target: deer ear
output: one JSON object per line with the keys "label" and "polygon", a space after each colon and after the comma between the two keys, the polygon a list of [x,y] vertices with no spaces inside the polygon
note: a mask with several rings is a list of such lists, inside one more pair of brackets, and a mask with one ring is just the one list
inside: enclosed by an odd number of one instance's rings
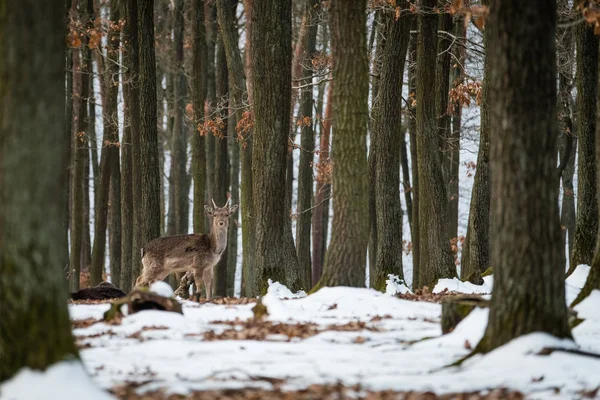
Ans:
{"label": "deer ear", "polygon": [[214,216],[214,213],[213,208],[207,205],[204,206],[204,207],[207,215],[210,216]]}
{"label": "deer ear", "polygon": [[233,205],[229,207],[228,214],[231,215],[238,209],[238,205]]}

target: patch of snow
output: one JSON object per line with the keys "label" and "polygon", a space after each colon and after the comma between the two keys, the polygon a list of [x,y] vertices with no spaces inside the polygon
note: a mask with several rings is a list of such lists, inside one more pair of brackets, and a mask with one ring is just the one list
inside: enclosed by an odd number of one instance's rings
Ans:
{"label": "patch of snow", "polygon": [[567,278],[565,282],[566,298],[567,305],[570,305],[575,299],[583,287],[586,281],[589,274],[591,267],[588,265],[582,264],[577,266],[574,272]]}
{"label": "patch of snow", "polygon": [[0,385],[0,400],[35,400],[51,398],[65,400],[107,400],[114,399],[114,397],[100,389],[89,378],[79,361],[62,361],[51,366],[45,371],[39,371],[26,368],[21,369],[14,377]]}
{"label": "patch of snow", "polygon": [[167,283],[163,281],[156,281],[150,285],[150,291],[160,296],[167,297],[171,297],[173,294],[173,290],[171,286]]}
{"label": "patch of snow", "polygon": [[400,279],[397,275],[390,274],[388,275],[389,279],[386,282],[386,294],[392,296],[397,294],[401,294],[412,293],[404,281],[405,280]]}
{"label": "patch of snow", "polygon": [[274,282],[270,279],[268,279],[268,283],[269,287],[268,288],[267,293],[276,297],[280,299],[291,299],[302,298],[307,296],[306,292],[302,290],[297,291],[299,292],[294,293],[284,285],[278,282]]}
{"label": "patch of snow", "polygon": [[492,293],[493,283],[493,276],[491,275],[483,278],[484,282],[482,285],[476,285],[470,282],[464,282],[457,278],[447,279],[439,279],[436,285],[433,290],[434,294],[440,293],[447,289],[450,292],[454,292],[468,294],[488,294]]}
{"label": "patch of snow", "polygon": [[106,303],[101,304],[69,304],[69,315],[72,320],[82,320],[91,318],[94,319],[102,319],[105,312],[109,310],[111,305]]}
{"label": "patch of snow", "polygon": [[577,313],[578,318],[588,320],[600,321],[600,290],[593,290],[582,302],[576,305],[574,309]]}

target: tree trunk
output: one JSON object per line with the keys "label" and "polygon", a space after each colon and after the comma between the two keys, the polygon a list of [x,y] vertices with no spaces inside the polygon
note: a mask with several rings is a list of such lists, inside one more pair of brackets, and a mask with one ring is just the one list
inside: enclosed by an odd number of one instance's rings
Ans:
{"label": "tree trunk", "polygon": [[[301,91],[300,108],[301,134],[298,180],[298,195],[296,229],[296,249],[301,275],[306,284],[310,286],[311,276],[311,231],[313,188],[314,181],[312,164],[314,159],[315,139],[313,111],[313,104],[312,69],[305,66],[301,85],[311,85]],[[318,4],[316,0],[306,0],[305,12],[308,26],[307,30],[306,43],[303,59],[306,66],[312,58],[316,50],[317,24],[316,14]]]}
{"label": "tree trunk", "polygon": [[481,284],[481,273],[490,267],[490,202],[491,198],[490,175],[490,93],[492,66],[490,56],[490,49],[489,45],[490,29],[484,29],[484,44],[486,51],[484,63],[483,94],[482,92],[480,139],[477,164],[471,198],[467,231],[467,235],[463,244],[461,263],[461,278],[464,280],[468,279],[472,282]]}
{"label": "tree trunk", "polygon": [[281,184],[286,181],[286,159],[288,148],[288,138],[290,123],[292,51],[291,44],[291,0],[269,0],[255,3],[252,10],[252,36],[256,39],[251,42],[252,54],[251,67],[254,80],[254,111],[255,115],[254,138],[254,147],[252,157],[252,174],[255,223],[255,252],[256,278],[254,284],[254,292],[264,294],[267,288],[267,279],[280,282],[296,291],[301,285],[297,259],[292,261],[291,265],[287,263],[289,255],[286,250],[285,237],[286,223],[289,216],[286,204],[286,186]]}
{"label": "tree trunk", "polygon": [[[400,163],[402,132],[400,121],[402,82],[410,32],[410,16],[405,14],[396,19],[394,12],[386,12],[382,17],[390,26],[387,42],[382,55],[379,96],[375,101],[372,134],[372,145],[377,141],[375,159],[375,206],[377,238],[376,257],[376,264],[371,266],[371,286],[377,290],[385,290],[386,280],[390,274],[397,275],[400,279],[404,279],[402,264],[402,210],[400,198]],[[404,10],[409,6],[406,0],[398,5]]]}
{"label": "tree trunk", "polygon": [[[449,178],[449,170],[450,166],[449,159],[450,148],[449,143],[449,138],[451,131],[451,117],[448,111],[448,98],[450,82],[450,66],[452,46],[453,41],[449,33],[452,33],[453,23],[453,17],[448,13],[443,13],[439,15],[438,24],[438,30],[439,34],[438,43],[438,50],[436,78],[436,112],[440,157],[444,183],[446,187],[446,191],[448,194]],[[438,2],[443,5],[443,1]]]}
{"label": "tree trunk", "polygon": [[[204,0],[194,0],[193,5],[193,18],[192,25],[194,40],[192,68],[193,72],[192,93],[194,111],[194,129],[198,125],[202,123],[204,112],[204,105],[207,93],[207,50],[204,5]],[[204,221],[204,210],[206,190],[207,172],[205,159],[206,157],[206,137],[200,135],[196,128],[194,130],[191,141],[192,153],[192,176],[194,184],[193,199],[193,233],[200,233],[205,232]]]}
{"label": "tree trunk", "polygon": [[155,64],[153,5],[153,1],[141,1],[138,5],[139,92],[140,106],[140,148],[141,156],[140,163],[141,185],[141,225],[142,229],[141,242],[144,244],[160,236],[160,185],[157,128],[156,73]]}
{"label": "tree trunk", "polygon": [[[325,253],[327,242],[327,236],[329,217],[329,200],[331,189],[330,177],[319,173],[317,176],[317,185],[313,218],[312,244],[313,248],[312,253],[312,269],[311,282],[312,286],[316,285],[322,275]],[[327,101],[325,109],[325,113],[321,127],[319,159],[319,164],[323,169],[330,160],[329,154],[332,112],[332,84],[330,83],[327,90]]]}
{"label": "tree trunk", "polygon": [[594,249],[598,228],[598,206],[596,198],[596,174],[595,151],[596,109],[598,78],[598,38],[594,33],[594,28],[585,24],[581,24],[576,28],[577,82],[577,115],[578,155],[578,178],[577,211],[573,250],[573,254],[570,265],[570,270],[574,270],[578,264],[591,264],[594,253]]}
{"label": "tree trunk", "polygon": [[[63,255],[64,259],[69,260],[69,252],[70,202],[71,170],[73,166],[71,160],[73,153],[71,137],[73,137],[73,108],[74,104],[73,89],[73,51],[68,44],[65,48],[65,97],[64,101],[65,131],[65,135],[69,141],[69,151],[65,160],[64,171],[64,183],[63,191],[64,199],[63,204],[65,208],[64,212],[63,231]],[[65,13],[64,18],[65,38],[69,34],[71,21],[71,16],[72,0],[65,0]],[[69,265],[69,274],[73,274],[73,267]]]}
{"label": "tree trunk", "polygon": [[[216,57],[216,48],[218,40],[217,35],[218,26],[217,23],[217,7],[216,2],[205,2],[205,19],[207,43],[207,93],[206,98],[208,107],[205,112],[205,119],[208,120],[214,118],[214,113],[217,108],[218,99],[216,95],[216,75],[215,71],[216,67],[215,61]],[[206,185],[206,194],[205,203],[210,204],[214,194],[213,189],[213,185],[215,178],[215,143],[216,139],[214,135],[208,134],[206,137],[206,146],[205,150],[206,154],[206,174],[207,178]],[[211,226],[208,217],[203,210],[200,210],[204,216],[207,229]]]}
{"label": "tree trunk", "polygon": [[[254,226],[256,220],[254,211],[253,190],[252,153],[253,141],[248,134],[238,136],[240,145],[241,163],[241,199],[242,232],[243,274],[244,291],[246,296],[253,296],[259,294],[254,291],[254,281],[255,269],[254,265],[255,243],[255,230]],[[228,5],[226,0],[217,0],[219,26],[226,52],[229,76],[231,80],[230,89],[230,99],[236,111],[236,121],[240,121],[242,117],[243,89],[246,85],[244,79],[244,69],[238,45],[237,31],[232,10]]]}
{"label": "tree trunk", "polygon": [[489,77],[491,110],[490,115],[491,182],[492,186],[491,207],[494,230],[491,259],[495,277],[488,324],[484,336],[475,351],[488,352],[519,336],[533,332],[545,332],[560,338],[572,337],[568,326],[565,299],[564,270],[561,260],[561,236],[556,199],[558,194],[556,163],[556,71],[555,56],[556,2],[539,0],[524,2],[513,0],[491,1],[490,15],[486,27],[489,31],[488,54],[490,65],[494,66]]}
{"label": "tree trunk", "polygon": [[[132,285],[132,266],[133,260],[132,256],[133,234],[133,212],[132,161],[132,133],[130,107],[131,85],[134,74],[128,71],[124,71],[121,83],[125,105],[124,110],[124,123],[123,136],[121,144],[121,225],[121,263],[119,283],[117,286],[128,292]],[[123,57],[125,67],[129,62],[129,47],[127,47]],[[128,29],[125,27],[123,40],[125,47],[129,42],[128,33]],[[131,23],[127,19],[126,24]]]}
{"label": "tree trunk", "polygon": [[[419,34],[417,56],[418,67],[417,74],[417,138],[419,209],[419,225],[427,228],[420,231],[419,248],[419,253],[427,256],[419,259],[419,283],[423,285],[433,285],[441,278],[449,278],[457,275],[451,252],[447,226],[447,206],[446,187],[443,177],[439,154],[439,139],[436,116],[436,73],[435,68],[428,68],[424,66],[435,65],[437,52],[437,36],[438,18],[436,13],[424,13],[419,16]],[[423,9],[432,9],[437,5],[437,0],[422,0]]]}
{"label": "tree trunk", "polygon": [[[104,88],[103,121],[104,127],[100,165],[100,173],[98,177],[97,190],[95,197],[94,240],[92,259],[90,270],[90,286],[95,286],[103,280],[107,224],[109,192],[111,178],[114,166],[118,166],[119,153],[118,146],[119,135],[117,101],[118,87],[114,82],[118,82],[118,64],[119,32],[114,30],[109,32],[107,53],[105,58],[104,73],[102,80]],[[119,20],[119,13],[116,0],[111,0],[110,11],[111,22],[116,24]],[[119,182],[114,181],[115,186]]]}
{"label": "tree trunk", "polygon": [[369,225],[368,212],[368,171],[366,138],[368,119],[368,62],[366,42],[366,0],[351,1],[332,0],[330,4],[332,20],[332,56],[335,61],[333,69],[333,112],[335,116],[335,134],[333,138],[332,158],[334,162],[333,179],[333,189],[334,197],[333,206],[332,239],[326,254],[322,277],[313,290],[326,286],[343,285],[361,287],[365,285],[365,267]]}
{"label": "tree trunk", "polygon": [[[410,144],[411,162],[412,188],[412,216],[411,235],[413,262],[412,288],[414,289],[422,286],[419,277],[420,271],[419,267],[420,263],[419,242],[419,201],[418,178],[418,160],[416,140],[417,132],[416,107],[413,100],[416,101],[417,83],[417,35],[415,34],[410,36],[408,53],[409,65],[409,102],[407,109],[409,116],[408,127]],[[411,26],[411,30],[417,29],[417,21],[415,17]]]}
{"label": "tree trunk", "polygon": [[71,330],[71,324],[66,303],[67,297],[63,270],[68,261],[64,251],[66,245],[64,232],[65,210],[65,167],[69,151],[69,140],[65,128],[65,119],[57,117],[64,113],[65,73],[65,40],[64,1],[54,1],[9,3],[3,1],[0,6],[0,38],[0,96],[3,100],[0,109],[0,219],[0,264],[3,268],[0,283],[0,303],[4,310],[0,324],[0,355],[0,382],[10,379],[24,366],[35,370],[44,370],[54,363],[78,357]]}

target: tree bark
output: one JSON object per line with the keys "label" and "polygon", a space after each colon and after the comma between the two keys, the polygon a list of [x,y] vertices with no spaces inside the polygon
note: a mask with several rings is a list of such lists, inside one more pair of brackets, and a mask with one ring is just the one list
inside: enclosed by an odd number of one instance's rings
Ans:
{"label": "tree bark", "polygon": [[358,0],[350,2],[342,0],[332,0],[330,4],[332,23],[332,55],[335,62],[333,68],[333,106],[335,133],[333,140],[332,158],[334,162],[333,179],[333,207],[332,238],[325,259],[322,277],[313,290],[326,286],[342,285],[360,287],[365,286],[365,267],[369,225],[368,212],[368,176],[366,136],[368,121],[368,63],[366,37],[366,0]]}
{"label": "tree bark", "polygon": [[[204,5],[204,0],[194,0],[193,5],[193,16],[192,27],[194,40],[192,68],[193,72],[193,85],[192,94],[194,110],[194,129],[198,125],[202,123],[204,112],[204,105],[207,95],[207,50]],[[204,210],[206,191],[207,172],[206,165],[206,137],[200,135],[196,128],[194,130],[191,141],[192,153],[192,164],[191,168],[194,185],[193,196],[193,233],[201,233],[205,232],[204,221]]]}
{"label": "tree bark", "polygon": [[[377,238],[375,265],[371,265],[371,286],[377,290],[385,290],[386,280],[390,274],[397,275],[400,279],[404,279],[402,264],[402,210],[400,198],[400,163],[402,132],[400,121],[402,82],[410,32],[410,17],[406,12],[397,19],[394,12],[387,12],[381,17],[390,24],[387,42],[382,55],[379,96],[375,101],[372,135],[372,144],[376,143],[377,151],[375,155],[375,206]],[[398,5],[402,11],[408,9],[409,5],[407,1],[402,1]]]}
{"label": "tree bark", "polygon": [[424,13],[419,16],[419,36],[417,48],[417,61],[418,65],[417,76],[417,138],[419,209],[419,225],[428,228],[420,230],[419,253],[427,256],[419,259],[419,282],[423,285],[433,285],[441,278],[449,278],[457,275],[451,252],[447,224],[447,206],[446,187],[443,177],[439,154],[439,137],[437,129],[435,88],[436,84],[436,73],[435,68],[428,68],[423,66],[435,65],[437,52],[437,37],[438,19],[437,14],[428,12],[436,6],[437,0],[422,0],[422,6]]}
{"label": "tree bark", "polygon": [[[449,138],[451,131],[451,117],[448,111],[448,98],[450,83],[450,68],[451,54],[453,39],[447,34],[452,32],[453,24],[453,17],[448,13],[441,13],[438,19],[438,30],[439,34],[438,43],[438,50],[436,78],[436,116],[437,120],[440,157],[444,183],[448,194],[449,185],[449,171],[450,167],[449,158],[450,149],[449,142]],[[443,6],[444,1],[438,0],[441,6]],[[450,222],[448,219],[448,228]]]}
{"label": "tree bark", "polygon": [[157,128],[156,74],[155,63],[153,7],[153,2],[148,0],[141,0],[138,4],[139,93],[140,105],[140,150],[141,154],[140,163],[141,185],[141,225],[142,229],[141,242],[144,244],[160,236],[160,185]]}
{"label": "tree bark", "polygon": [[[473,283],[481,284],[481,273],[490,267],[490,204],[491,198],[490,165],[490,81],[492,70],[489,45],[490,29],[484,29],[484,44],[486,51],[484,63],[484,71],[482,101],[480,110],[481,116],[480,139],[476,170],[471,198],[467,231],[466,237],[463,246],[461,264],[461,276],[463,280],[468,279]],[[484,4],[489,5],[489,0]]]}
{"label": "tree bark", "polygon": [[36,370],[44,370],[54,363],[78,357],[71,330],[71,323],[66,305],[67,295],[64,268],[68,260],[63,249],[67,246],[64,230],[65,212],[65,167],[69,151],[69,141],[64,118],[56,117],[64,114],[65,72],[65,48],[64,1],[55,0],[39,2],[0,3],[0,71],[0,96],[3,100],[0,109],[0,219],[0,264],[2,268],[0,279],[0,301],[3,311],[0,321],[0,355],[0,382],[7,380],[26,367]]}
{"label": "tree bark", "polygon": [[598,230],[598,206],[596,196],[596,170],[595,153],[596,108],[598,80],[598,38],[594,33],[594,28],[585,24],[581,24],[576,28],[577,82],[577,115],[578,155],[578,178],[577,211],[573,250],[573,254],[570,265],[570,270],[574,270],[578,264],[591,264]]}
{"label": "tree bark", "polygon": [[256,39],[251,42],[252,54],[251,67],[254,80],[254,147],[252,157],[252,175],[255,221],[255,252],[256,278],[254,284],[254,292],[264,294],[268,286],[267,279],[281,282],[293,290],[299,289],[301,284],[297,259],[287,263],[289,255],[284,244],[286,225],[289,216],[286,204],[286,186],[281,184],[286,181],[286,159],[288,148],[288,138],[290,123],[292,51],[291,46],[291,0],[269,0],[255,3],[252,10],[252,36]]}
{"label": "tree bark", "polygon": [[561,260],[561,236],[556,199],[558,194],[556,163],[556,71],[555,56],[556,2],[539,0],[524,2],[516,0],[491,1],[490,15],[485,28],[489,29],[488,54],[491,70],[490,79],[490,161],[492,189],[491,206],[494,231],[491,259],[495,277],[488,324],[484,336],[475,351],[488,352],[519,336],[533,332],[545,332],[560,338],[570,337],[565,300],[564,269]]}
{"label": "tree bark", "polygon": [[[300,93],[300,109],[301,131],[300,153],[298,179],[298,195],[296,229],[296,250],[300,271],[306,284],[310,286],[311,276],[311,231],[313,188],[314,181],[312,164],[314,159],[315,139],[313,111],[313,87],[309,86]],[[312,84],[312,68],[306,67],[316,51],[317,25],[316,17],[318,2],[314,0],[306,0],[305,11],[307,22],[306,44],[303,58],[305,63],[302,84],[307,85]]]}

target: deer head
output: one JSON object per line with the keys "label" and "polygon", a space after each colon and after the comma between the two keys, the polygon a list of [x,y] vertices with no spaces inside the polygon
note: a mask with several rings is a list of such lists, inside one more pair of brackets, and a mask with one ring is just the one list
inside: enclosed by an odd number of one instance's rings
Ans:
{"label": "deer head", "polygon": [[228,199],[225,205],[221,208],[217,207],[213,199],[212,201],[213,207],[206,205],[205,210],[208,216],[213,218],[212,223],[212,227],[211,234],[217,234],[223,232],[227,232],[229,223],[229,218],[237,209],[239,205],[234,205],[230,206],[230,199]]}

